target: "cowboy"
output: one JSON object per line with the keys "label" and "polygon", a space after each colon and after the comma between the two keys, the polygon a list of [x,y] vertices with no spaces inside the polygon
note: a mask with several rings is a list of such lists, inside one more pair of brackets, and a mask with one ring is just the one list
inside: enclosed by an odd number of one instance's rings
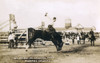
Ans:
{"label": "cowboy", "polygon": [[91,31],[89,33],[92,35],[94,35],[94,32],[91,28]]}
{"label": "cowboy", "polygon": [[48,25],[48,27],[46,31],[50,34],[52,38],[56,37],[56,32],[55,34],[56,31],[54,27],[52,26],[54,25]]}
{"label": "cowboy", "polygon": [[14,32],[10,32],[8,37],[8,41],[9,43],[8,48],[14,48],[15,36]]}
{"label": "cowboy", "polygon": [[90,34],[89,38],[91,42],[91,47],[93,45],[94,47],[94,43],[96,39],[94,33],[92,29],[91,30],[89,33]]}
{"label": "cowboy", "polygon": [[48,29],[46,30],[50,33],[53,33],[57,31],[53,28],[53,26],[52,25],[48,25]]}

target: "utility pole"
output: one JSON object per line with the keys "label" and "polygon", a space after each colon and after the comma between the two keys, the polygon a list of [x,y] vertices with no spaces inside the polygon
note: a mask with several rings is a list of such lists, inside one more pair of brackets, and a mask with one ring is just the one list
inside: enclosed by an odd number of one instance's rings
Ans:
{"label": "utility pole", "polygon": [[67,19],[65,19],[65,28],[67,29],[71,27],[72,27],[71,19],[69,18]]}
{"label": "utility pole", "polygon": [[9,30],[11,30],[11,26],[12,14],[9,14]]}
{"label": "utility pole", "polygon": [[[14,32],[15,28],[16,30],[18,26],[17,25],[15,19],[15,15],[13,14],[9,14],[9,30],[13,30]],[[13,23],[13,27],[12,25]]]}

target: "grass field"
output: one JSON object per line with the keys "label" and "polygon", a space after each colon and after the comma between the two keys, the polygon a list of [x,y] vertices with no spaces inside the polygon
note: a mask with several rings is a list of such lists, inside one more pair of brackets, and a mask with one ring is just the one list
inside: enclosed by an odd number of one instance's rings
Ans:
{"label": "grass field", "polygon": [[77,43],[68,45],[64,45],[62,51],[58,52],[56,50],[55,46],[51,45],[43,46],[44,45],[38,46],[35,47],[37,48],[33,48],[33,47],[27,50],[29,51],[26,52],[24,47],[19,47],[15,49],[8,49],[8,48],[7,44],[0,44],[0,63],[100,63],[100,59],[99,61],[100,55],[100,39],[98,39],[97,41],[96,39],[95,46],[90,46],[90,42],[86,42],[86,44],[77,45]]}

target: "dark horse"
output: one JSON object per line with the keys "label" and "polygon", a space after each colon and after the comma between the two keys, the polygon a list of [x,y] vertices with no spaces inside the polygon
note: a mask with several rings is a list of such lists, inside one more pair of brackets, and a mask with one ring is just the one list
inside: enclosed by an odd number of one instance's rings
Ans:
{"label": "dark horse", "polygon": [[42,30],[36,30],[32,28],[28,28],[28,32],[29,36],[28,35],[29,39],[27,43],[29,46],[30,48],[31,46],[31,44],[38,38],[40,38],[44,40],[50,41],[54,42],[53,43],[56,47],[57,51],[60,51],[61,50],[63,45],[62,38],[59,33],[55,32],[51,34],[45,30],[44,31]]}
{"label": "dark horse", "polygon": [[95,34],[89,34],[89,39],[91,42],[91,47],[93,45],[94,47],[94,43],[96,39],[94,35]]}

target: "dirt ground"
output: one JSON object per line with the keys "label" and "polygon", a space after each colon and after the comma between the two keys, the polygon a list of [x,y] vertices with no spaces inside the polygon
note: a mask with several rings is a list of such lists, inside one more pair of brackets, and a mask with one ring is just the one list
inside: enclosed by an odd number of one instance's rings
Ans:
{"label": "dirt ground", "polygon": [[20,47],[13,49],[8,49],[7,46],[8,48],[7,44],[0,44],[0,63],[100,63],[100,39],[97,39],[95,43],[95,46],[90,46],[90,42],[86,42],[86,44],[77,45],[76,42],[73,46],[73,44],[68,45],[64,45],[62,51],[58,52],[57,52],[55,47],[52,45],[42,46],[44,45],[38,46],[37,46],[34,48],[27,49],[29,50],[26,52],[24,47]]}

